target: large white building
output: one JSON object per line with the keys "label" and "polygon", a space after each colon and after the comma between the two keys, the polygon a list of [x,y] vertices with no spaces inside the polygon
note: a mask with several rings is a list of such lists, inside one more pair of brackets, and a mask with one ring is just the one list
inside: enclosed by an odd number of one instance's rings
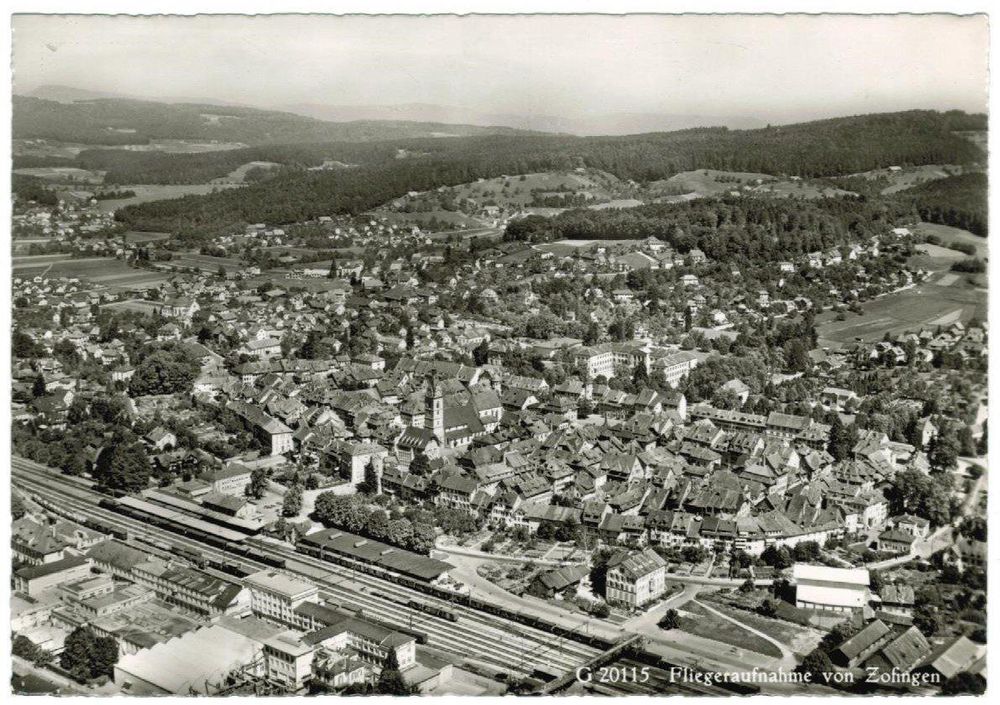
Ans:
{"label": "large white building", "polygon": [[870,579],[869,570],[862,568],[845,569],[825,566],[798,563],[793,566],[793,580],[796,586],[796,606],[802,608],[841,612],[850,612],[863,609],[870,599],[869,585]]}
{"label": "large white building", "polygon": [[289,625],[296,624],[295,609],[307,601],[317,601],[318,587],[314,585],[291,577],[283,573],[271,570],[265,570],[245,577],[244,584],[251,592],[251,611],[259,617]]}
{"label": "large white building", "polygon": [[665,590],[665,580],[666,564],[663,558],[653,550],[648,548],[640,552],[627,557],[619,563],[609,567],[606,578],[606,599],[609,604],[618,604],[635,609],[662,596]]}

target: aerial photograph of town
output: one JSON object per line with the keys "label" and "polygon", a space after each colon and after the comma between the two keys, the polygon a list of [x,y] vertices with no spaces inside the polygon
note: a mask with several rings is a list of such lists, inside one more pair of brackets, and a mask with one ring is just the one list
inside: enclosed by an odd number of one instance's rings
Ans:
{"label": "aerial photograph of town", "polygon": [[11,18],[10,519],[10,691],[18,696],[459,696],[982,696],[987,682],[988,24],[986,15],[220,15],[162,16],[17,14]]}

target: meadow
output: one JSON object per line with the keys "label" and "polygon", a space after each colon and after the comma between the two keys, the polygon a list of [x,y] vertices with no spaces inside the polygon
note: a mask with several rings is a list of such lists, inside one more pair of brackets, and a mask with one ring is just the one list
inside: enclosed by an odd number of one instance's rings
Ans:
{"label": "meadow", "polygon": [[40,276],[51,278],[75,278],[106,289],[143,289],[155,286],[167,279],[167,275],[161,272],[140,269],[132,267],[120,260],[102,257],[84,258],[72,258],[68,254],[19,257],[13,258],[13,266],[14,276],[25,278]]}
{"label": "meadow", "polygon": [[116,186],[116,190],[130,190],[135,192],[135,196],[123,199],[116,199],[102,200],[98,202],[98,208],[106,212],[115,211],[128,205],[143,203],[160,200],[174,199],[189,195],[204,195],[220,189],[238,187],[242,184],[172,184],[164,185],[124,185]]}
{"label": "meadow", "polygon": [[986,315],[986,292],[970,284],[969,278],[945,272],[933,275],[931,281],[866,302],[862,305],[863,315],[847,312],[845,321],[837,321],[834,312],[824,312],[816,317],[819,346],[839,348],[852,343],[857,337],[867,342],[881,340],[887,332],[894,335],[909,331],[917,332],[924,327],[934,327],[959,321],[966,322],[974,317],[984,319]]}

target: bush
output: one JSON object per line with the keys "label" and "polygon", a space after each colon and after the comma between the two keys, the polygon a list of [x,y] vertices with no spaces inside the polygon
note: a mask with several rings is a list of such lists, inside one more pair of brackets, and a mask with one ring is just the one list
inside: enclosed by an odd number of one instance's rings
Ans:
{"label": "bush", "polygon": [[976,258],[969,258],[953,263],[950,271],[964,273],[982,273],[986,271],[986,265],[983,260]]}
{"label": "bush", "polygon": [[658,627],[665,630],[671,630],[679,627],[680,622],[678,613],[676,609],[668,609],[662,618],[658,622]]}

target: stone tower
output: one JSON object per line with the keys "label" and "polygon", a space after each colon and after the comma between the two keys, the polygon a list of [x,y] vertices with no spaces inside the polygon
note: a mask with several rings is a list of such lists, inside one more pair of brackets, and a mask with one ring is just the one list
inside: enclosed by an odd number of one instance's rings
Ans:
{"label": "stone tower", "polygon": [[444,444],[444,416],[443,395],[434,377],[430,374],[427,378],[424,421],[425,427],[429,428],[440,443]]}

